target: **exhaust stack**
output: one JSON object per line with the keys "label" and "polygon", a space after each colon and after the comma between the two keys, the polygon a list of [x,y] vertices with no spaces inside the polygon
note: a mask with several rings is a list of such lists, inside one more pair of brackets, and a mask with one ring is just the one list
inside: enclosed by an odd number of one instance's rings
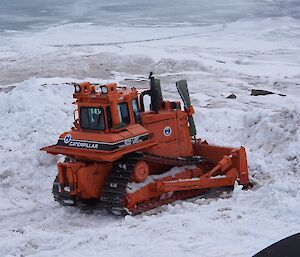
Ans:
{"label": "exhaust stack", "polygon": [[161,90],[160,81],[159,79],[155,79],[152,72],[151,71],[149,76],[150,82],[150,91],[151,103],[151,107],[155,114],[156,114],[159,112],[162,101],[162,94]]}

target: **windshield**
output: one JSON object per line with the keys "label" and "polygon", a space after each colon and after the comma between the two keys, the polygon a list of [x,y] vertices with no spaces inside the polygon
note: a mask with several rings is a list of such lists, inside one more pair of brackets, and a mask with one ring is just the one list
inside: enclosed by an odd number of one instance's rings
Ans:
{"label": "windshield", "polygon": [[105,130],[105,124],[103,108],[89,107],[81,107],[80,110],[80,120],[81,128],[85,129],[98,130]]}

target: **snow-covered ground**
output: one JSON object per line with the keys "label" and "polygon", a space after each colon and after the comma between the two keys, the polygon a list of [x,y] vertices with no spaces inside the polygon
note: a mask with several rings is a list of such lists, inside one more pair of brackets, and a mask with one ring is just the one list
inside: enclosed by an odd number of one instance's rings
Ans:
{"label": "snow-covered ground", "polygon": [[[183,256],[219,257],[224,256],[250,256],[273,242],[300,230],[300,64],[300,21],[291,17],[272,18],[238,21],[221,25],[169,27],[164,26],[132,27],[97,26],[90,24],[71,24],[52,27],[38,32],[11,32],[1,36],[0,49],[0,163],[0,256]],[[230,198],[198,199],[177,202],[163,207],[156,211],[132,217],[118,218],[101,211],[90,214],[83,213],[76,209],[59,206],[52,198],[51,188],[56,172],[56,163],[59,157],[51,156],[39,151],[40,147],[55,143],[59,134],[72,126],[72,89],[66,82],[86,80],[105,82],[114,81],[143,88],[147,86],[146,76],[152,70],[162,81],[165,97],[178,98],[174,82],[182,78],[187,78],[195,109],[198,136],[218,145],[243,145],[247,148],[250,176],[256,185],[252,190],[242,191],[238,185]],[[268,90],[287,95],[250,96],[251,88]],[[236,95],[236,99],[225,98],[232,93]]]}

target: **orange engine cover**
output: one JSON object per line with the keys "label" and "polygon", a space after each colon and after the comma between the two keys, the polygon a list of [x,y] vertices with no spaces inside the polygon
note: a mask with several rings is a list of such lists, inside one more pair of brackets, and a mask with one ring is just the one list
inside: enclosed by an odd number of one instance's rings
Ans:
{"label": "orange engine cover", "polygon": [[190,138],[190,134],[187,122],[187,114],[179,110],[170,112],[161,110],[160,113],[156,114],[147,113],[142,116],[143,125],[149,132],[152,136],[151,139],[158,143],[157,145],[142,151],[166,157],[184,157],[193,156],[193,150],[192,143]]}

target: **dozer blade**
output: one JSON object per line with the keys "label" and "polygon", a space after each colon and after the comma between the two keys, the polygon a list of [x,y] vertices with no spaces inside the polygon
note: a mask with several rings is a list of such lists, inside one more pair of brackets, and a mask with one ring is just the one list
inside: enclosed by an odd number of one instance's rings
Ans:
{"label": "dozer blade", "polygon": [[[186,80],[181,80],[177,82],[176,81],[176,86],[179,93],[181,97],[185,107],[187,108],[191,107],[191,102]],[[193,117],[192,116],[188,116],[189,128],[191,137],[195,136],[197,134],[196,132],[196,128]]]}
{"label": "dozer blade", "polygon": [[232,190],[236,181],[241,185],[247,188],[249,184],[246,151],[243,147],[238,148],[222,147],[210,145],[200,140],[193,144],[195,156],[202,156],[200,163],[195,166],[187,166],[178,173],[154,179],[151,183],[144,185],[137,190],[127,192],[126,201],[126,208],[133,214],[137,214],[174,201],[203,195],[211,191],[221,189]]}

